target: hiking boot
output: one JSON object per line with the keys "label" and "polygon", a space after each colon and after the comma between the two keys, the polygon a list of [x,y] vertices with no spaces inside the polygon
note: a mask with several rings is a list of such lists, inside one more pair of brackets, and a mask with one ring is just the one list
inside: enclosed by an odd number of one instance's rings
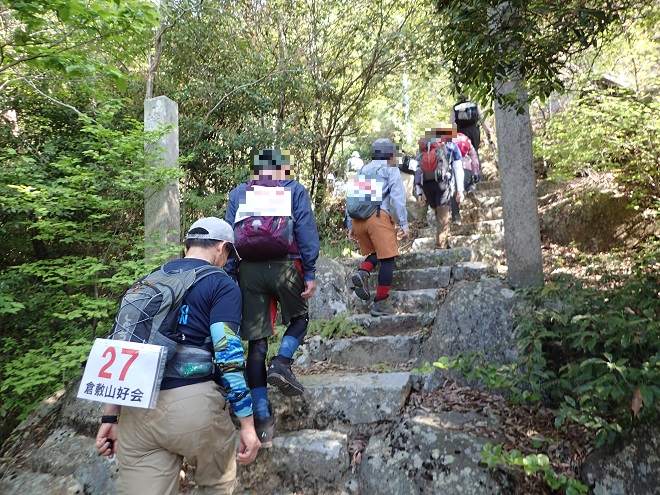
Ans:
{"label": "hiking boot", "polygon": [[383,299],[385,300],[375,301],[372,307],[370,314],[375,317],[382,316],[388,316],[397,314],[397,312],[392,306],[388,299]]}
{"label": "hiking boot", "polygon": [[352,275],[351,280],[356,295],[361,299],[366,300],[370,300],[370,295],[368,283],[370,275],[370,273],[365,270],[360,269],[358,272]]}
{"label": "hiking boot", "polygon": [[441,243],[436,243],[433,248],[435,250],[440,250],[451,249],[452,247],[452,245],[450,241],[448,240],[445,241]]}
{"label": "hiking boot", "polygon": [[297,381],[291,370],[291,366],[293,359],[286,358],[278,355],[272,359],[271,363],[268,369],[267,383],[278,388],[282,394],[289,397],[302,395],[304,391],[304,387]]}
{"label": "hiking boot", "polygon": [[254,424],[257,435],[261,443],[260,449],[267,449],[272,447],[272,441],[274,434],[275,419],[273,415],[268,417],[262,418],[255,416],[254,419]]}
{"label": "hiking boot", "polygon": [[475,188],[468,188],[467,193],[468,198],[475,204],[475,206],[479,207],[481,206],[481,202],[477,196]]}

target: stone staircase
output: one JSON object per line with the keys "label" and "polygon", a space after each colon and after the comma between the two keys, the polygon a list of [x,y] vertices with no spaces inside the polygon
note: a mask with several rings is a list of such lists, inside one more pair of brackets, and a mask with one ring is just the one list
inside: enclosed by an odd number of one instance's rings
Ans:
{"label": "stone staircase", "polygon": [[[441,355],[452,355],[467,347],[490,352],[499,346],[506,350],[506,325],[501,324],[511,312],[500,304],[510,291],[498,278],[490,277],[501,258],[501,222],[497,216],[500,205],[496,182],[479,184],[483,206],[478,212],[467,202],[463,210],[464,225],[452,227],[455,248],[432,251],[432,233],[424,230],[397,259],[391,297],[398,315],[374,318],[369,315],[370,305],[349,293],[345,282],[362,259],[355,258],[338,262],[326,259],[319,262],[323,282],[315,297],[317,304],[336,314],[349,307],[351,321],[365,329],[366,336],[326,340],[317,336],[307,339],[293,369],[307,390],[301,397],[284,397],[275,389],[269,391],[276,420],[276,435],[271,449],[261,451],[254,464],[240,469],[235,495],[420,495],[441,493],[445,495],[501,495],[515,492],[506,479],[493,477],[480,463],[480,450],[490,438],[467,432],[498,430],[498,417],[493,412],[420,407],[420,390],[432,390],[443,385],[443,375],[413,372],[414,368]],[[46,399],[14,433],[14,444],[5,454],[10,462],[0,476],[0,492],[22,495],[115,494],[116,463],[99,457],[92,445],[102,408],[99,403],[75,399],[79,380],[73,380],[66,389]],[[180,494],[197,495],[193,469],[183,475]],[[480,321],[482,333],[475,338],[469,320]],[[491,301],[489,309],[476,314],[474,303],[478,300],[479,308]],[[376,275],[369,279],[375,293]]]}
{"label": "stone staircase", "polygon": [[[397,260],[390,298],[399,314],[377,318],[369,316],[370,302],[363,301],[352,295],[350,320],[364,328],[368,335],[362,337],[326,340],[317,336],[308,339],[294,368],[306,391],[302,397],[286,398],[276,390],[269,391],[276,420],[276,435],[271,449],[260,453],[254,464],[240,470],[237,495],[258,494],[366,494],[433,493],[419,486],[419,491],[408,491],[406,480],[393,481],[389,475],[379,480],[377,475],[383,466],[380,454],[370,454],[372,442],[380,442],[387,453],[393,451],[384,439],[401,422],[402,414],[412,390],[421,386],[422,375],[412,372],[444,296],[456,281],[478,279],[495,271],[491,260],[500,261],[503,243],[499,181],[479,184],[482,207],[478,210],[469,201],[462,210],[463,224],[452,226],[455,249],[432,251],[434,229],[427,228]],[[478,450],[469,454],[462,447],[449,456],[463,451],[463,463],[475,464],[467,470],[477,474]],[[346,278],[356,270],[361,258],[342,260]],[[371,293],[375,293],[377,277],[375,272],[369,279]],[[479,493],[500,493],[496,487]],[[482,488],[490,486],[488,481],[480,480]],[[465,474],[465,483],[470,483],[470,475]],[[472,492],[461,487],[460,494]]]}
{"label": "stone staircase", "polygon": [[[481,204],[478,208],[467,198],[461,206],[462,225],[451,225],[452,245],[470,248],[472,260],[477,260],[490,263],[497,269],[505,265],[502,211],[502,202],[499,179],[490,181],[481,182],[476,186]],[[428,227],[422,229],[412,245],[412,251],[419,251],[431,249],[435,243],[435,219],[430,209],[427,213],[427,221]]]}

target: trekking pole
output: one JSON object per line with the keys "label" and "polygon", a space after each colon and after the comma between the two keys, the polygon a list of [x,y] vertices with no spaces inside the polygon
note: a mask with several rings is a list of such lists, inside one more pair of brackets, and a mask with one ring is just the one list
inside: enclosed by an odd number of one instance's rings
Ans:
{"label": "trekking pole", "polygon": [[499,163],[497,150],[494,142],[492,138],[488,138],[488,141],[490,146],[493,153],[493,160],[497,170],[499,170]]}

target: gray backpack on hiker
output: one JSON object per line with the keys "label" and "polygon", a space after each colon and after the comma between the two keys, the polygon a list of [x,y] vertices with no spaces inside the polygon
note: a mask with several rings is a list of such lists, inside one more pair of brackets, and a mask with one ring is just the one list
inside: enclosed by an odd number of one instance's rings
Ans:
{"label": "gray backpack on hiker", "polygon": [[186,345],[186,336],[178,330],[180,312],[184,297],[193,285],[213,273],[225,273],[222,269],[209,265],[204,265],[194,269],[166,272],[160,267],[138,281],[124,294],[111,332],[108,339],[158,345],[163,346],[167,351],[165,376],[188,378],[212,375],[214,368],[210,335],[204,347]]}
{"label": "gray backpack on hiker", "polygon": [[385,181],[377,172],[383,167],[380,165],[369,168],[369,164],[363,166],[353,179],[348,181],[346,197],[346,207],[348,215],[354,219],[365,220],[371,217],[375,212],[379,215],[380,211],[380,207],[386,194],[385,187]]}

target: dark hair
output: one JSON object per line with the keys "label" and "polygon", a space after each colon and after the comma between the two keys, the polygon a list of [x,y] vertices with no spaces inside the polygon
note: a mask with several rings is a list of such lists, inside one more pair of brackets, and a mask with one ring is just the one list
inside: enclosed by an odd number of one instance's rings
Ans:
{"label": "dark hair", "polygon": [[185,248],[188,249],[192,247],[198,247],[208,249],[213,247],[222,241],[211,239],[187,239],[185,242]]}

